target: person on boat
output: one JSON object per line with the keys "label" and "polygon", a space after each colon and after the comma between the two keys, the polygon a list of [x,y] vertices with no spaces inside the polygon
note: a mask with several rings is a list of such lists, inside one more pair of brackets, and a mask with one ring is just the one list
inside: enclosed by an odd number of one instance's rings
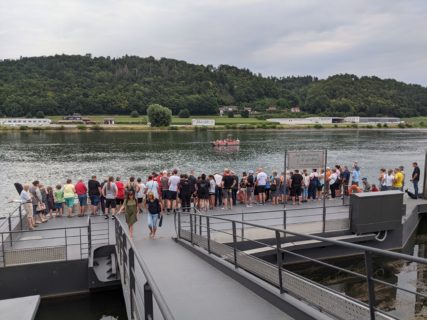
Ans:
{"label": "person on boat", "polygon": [[29,184],[24,184],[23,189],[20,194],[20,199],[24,209],[26,213],[27,221],[29,230],[33,230],[37,226],[34,221],[33,216],[33,207],[32,202],[31,195],[29,191],[30,187]]}
{"label": "person on boat", "polygon": [[173,168],[172,175],[169,179],[168,184],[168,208],[167,210],[169,214],[171,211],[175,212],[177,207],[177,200],[178,184],[179,184],[181,180],[179,176],[178,175],[178,170]]}
{"label": "person on boat", "polygon": [[258,191],[259,199],[259,204],[264,205],[266,200],[266,196],[265,191],[266,186],[268,177],[266,173],[264,172],[263,168],[259,168],[258,171],[256,178],[256,182]]}
{"label": "person on boat", "polygon": [[101,190],[101,186],[99,182],[97,179],[96,175],[92,175],[91,179],[88,182],[88,192],[91,204],[92,214],[92,215],[96,215],[97,213],[100,200]]}
{"label": "person on boat", "polygon": [[301,203],[301,195],[302,189],[303,177],[300,173],[298,169],[296,169],[293,174],[291,180],[291,193],[293,204],[294,206],[296,203],[296,199],[299,206]]}
{"label": "person on boat", "polygon": [[76,191],[71,179],[67,179],[66,183],[63,188],[64,193],[64,197],[65,203],[67,207],[67,217],[71,218],[74,204],[75,201]]}
{"label": "person on boat", "polygon": [[143,201],[146,188],[145,184],[143,183],[141,178],[139,176],[137,179],[137,183],[139,187],[138,192],[137,190],[136,195],[138,206],[138,212],[142,213],[143,207]]}
{"label": "person on boat", "polygon": [[119,207],[120,206],[124,203],[125,195],[125,187],[123,183],[122,181],[121,183],[121,177],[119,176],[117,177],[116,178],[116,182],[115,182],[117,189],[116,199],[116,203]]}
{"label": "person on boat", "polygon": [[255,183],[254,172],[253,170],[249,170],[248,172],[248,176],[246,180],[246,193],[247,191],[246,198],[246,206],[248,207],[252,207],[253,201],[254,191]]}
{"label": "person on boat", "polygon": [[105,219],[109,219],[109,211],[111,208],[112,218],[113,219],[115,219],[115,212],[117,204],[116,201],[118,189],[114,181],[114,177],[110,176],[107,183],[105,183],[102,189],[102,194],[105,198]]}
{"label": "person on boat", "polygon": [[199,200],[200,198],[200,208],[205,211],[208,211],[209,207],[209,198],[210,182],[208,178],[207,180],[206,174],[203,173],[200,178],[197,182],[197,196]]}
{"label": "person on boat", "polygon": [[277,171],[273,171],[272,174],[270,185],[271,194],[272,202],[273,205],[277,205],[279,204],[280,188],[280,179],[278,176],[278,175]]}
{"label": "person on boat", "polygon": [[55,213],[57,217],[62,217],[63,213],[63,208],[65,200],[64,199],[64,193],[60,184],[57,184],[55,188],[54,196],[55,208]]}
{"label": "person on boat", "polygon": [[230,170],[226,168],[224,171],[222,182],[223,195],[223,205],[222,209],[226,209],[227,208],[231,210],[233,206],[232,199],[232,190],[234,186],[235,182],[234,176],[232,175]]}
{"label": "person on boat", "polygon": [[209,188],[209,207],[212,211],[214,209],[215,205],[215,194],[216,184],[215,179],[213,175],[209,175],[208,177],[210,185]]}
{"label": "person on boat", "polygon": [[403,191],[403,181],[404,177],[402,173],[401,172],[400,168],[395,168],[394,172],[394,176],[392,188],[394,190],[398,190]]}
{"label": "person on boat", "polygon": [[[42,217],[41,212],[44,211],[44,204],[42,201],[42,196],[39,188],[39,184],[40,184],[38,180],[32,181],[32,185],[29,189],[29,191],[32,197],[31,196],[33,207],[33,211],[34,219],[36,224],[45,222],[48,221]],[[37,220],[38,217],[38,222]]]}
{"label": "person on boat", "polygon": [[190,212],[191,206],[191,198],[192,192],[191,194],[192,188],[191,183],[188,178],[187,174],[182,174],[180,177],[180,181],[178,185],[178,190],[179,198],[181,201],[181,207],[183,212]]}
{"label": "person on boat", "polygon": [[151,239],[155,239],[155,237],[157,229],[157,222],[159,218],[162,213],[162,205],[159,199],[155,198],[153,192],[149,192],[147,198],[146,202],[145,204],[148,211],[148,227],[150,231],[149,235]]}
{"label": "person on boat", "polygon": [[411,182],[413,183],[414,193],[415,198],[419,198],[418,197],[419,190],[418,185],[420,178],[420,169],[417,162],[413,162],[412,166],[414,167],[413,172],[411,178]]}
{"label": "person on boat", "polygon": [[83,183],[83,179],[79,178],[78,181],[75,186],[75,190],[78,197],[79,202],[80,206],[80,211],[78,215],[80,217],[84,216],[87,206],[87,188],[84,182]]}
{"label": "person on boat", "polygon": [[127,192],[123,205],[121,207],[118,212],[119,214],[124,211],[125,211],[125,217],[127,225],[128,225],[130,238],[133,239],[133,226],[137,221],[137,208],[138,206],[137,201],[135,197],[135,191],[132,189]]}
{"label": "person on boat", "polygon": [[161,200],[163,205],[163,209],[164,211],[166,207],[167,209],[167,203],[168,195],[169,183],[168,185],[169,180],[168,171],[166,170],[164,170],[160,179],[161,196]]}

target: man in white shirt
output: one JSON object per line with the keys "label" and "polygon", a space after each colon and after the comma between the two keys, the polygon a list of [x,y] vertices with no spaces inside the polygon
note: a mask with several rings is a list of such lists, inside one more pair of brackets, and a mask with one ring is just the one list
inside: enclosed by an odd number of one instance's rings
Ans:
{"label": "man in white shirt", "polygon": [[268,176],[267,175],[263,170],[263,168],[259,168],[258,171],[258,173],[256,179],[259,197],[260,204],[264,205],[265,203],[265,188]]}
{"label": "man in white shirt", "polygon": [[214,178],[216,186],[215,189],[215,206],[222,206],[222,183],[223,177],[221,174],[217,173],[215,175],[214,173]]}
{"label": "man in white shirt", "polygon": [[168,207],[167,211],[170,212],[172,208],[175,212],[176,208],[176,203],[177,197],[178,185],[180,182],[180,178],[178,175],[178,171],[179,170],[175,169],[172,171],[172,175],[169,179],[168,183],[169,187],[168,192]]}

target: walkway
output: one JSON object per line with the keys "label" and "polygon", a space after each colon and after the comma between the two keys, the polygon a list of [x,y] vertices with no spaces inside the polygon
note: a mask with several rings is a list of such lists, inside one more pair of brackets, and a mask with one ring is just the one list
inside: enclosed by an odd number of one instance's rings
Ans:
{"label": "walkway", "polygon": [[148,265],[149,269],[176,319],[249,319],[293,319],[254,293],[175,242],[171,238],[174,234],[173,215],[165,216],[162,229],[159,227],[158,238],[154,240],[148,239],[147,217],[145,213],[139,219],[135,226],[135,237],[134,242],[141,255]]}

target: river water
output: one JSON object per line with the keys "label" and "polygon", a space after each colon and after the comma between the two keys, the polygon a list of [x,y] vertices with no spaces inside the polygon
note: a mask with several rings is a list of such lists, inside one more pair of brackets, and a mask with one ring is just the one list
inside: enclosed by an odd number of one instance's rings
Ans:
{"label": "river water", "polygon": [[[131,175],[145,179],[150,172],[174,168],[187,172],[193,168],[197,173],[214,173],[228,167],[239,173],[262,166],[268,172],[275,170],[282,171],[284,164],[284,150],[328,150],[328,165],[342,164],[351,166],[354,161],[358,161],[363,175],[375,184],[378,171],[381,167],[392,168],[403,165],[408,175],[412,172],[411,163],[417,161],[423,170],[427,143],[427,130],[372,130],[313,130],[291,131],[205,131],[127,132],[0,132],[0,195],[4,204],[1,213],[7,213],[8,208],[7,201],[18,198],[13,186],[14,182],[28,182],[37,179],[48,185],[63,184],[69,176],[75,181],[79,176],[87,180],[93,173],[102,178],[110,175],[121,176],[125,179]],[[338,278],[331,279],[324,284],[337,287],[351,295],[357,295],[357,288],[364,285],[349,279]],[[398,281],[403,281],[417,271],[409,265],[393,265],[384,271]],[[210,141],[225,138],[231,133],[242,141],[239,148],[217,149],[211,146]],[[414,254],[424,255],[427,240],[423,236],[427,231],[424,226],[414,248]],[[414,312],[406,312],[399,310],[413,319]],[[420,308],[419,303],[414,303],[409,308]],[[322,269],[311,273],[323,275]],[[394,302],[388,307],[392,309],[396,307]],[[405,183],[409,184],[409,177]]]}
{"label": "river water", "polygon": [[230,132],[216,131],[123,132],[0,132],[0,161],[1,173],[0,198],[9,199],[17,197],[13,187],[13,182],[28,182],[39,178],[46,186],[64,182],[69,177],[76,179],[81,176],[86,179],[95,173],[99,178],[111,175],[127,178],[131,175],[145,177],[152,171],[175,168],[185,171],[195,169],[197,173],[212,173],[223,170],[225,166],[239,172],[263,166],[268,173],[275,169],[282,172],[284,165],[284,149],[315,150],[328,149],[328,165],[341,164],[351,165],[356,159],[359,163],[363,176],[367,176],[371,182],[376,183],[377,173],[380,167],[393,168],[403,164],[409,174],[412,170],[411,163],[417,160],[423,168],[427,143],[427,130],[308,130],[306,131],[234,131],[233,136],[241,140],[240,148],[218,149],[211,146],[210,141],[220,138],[225,138]]}

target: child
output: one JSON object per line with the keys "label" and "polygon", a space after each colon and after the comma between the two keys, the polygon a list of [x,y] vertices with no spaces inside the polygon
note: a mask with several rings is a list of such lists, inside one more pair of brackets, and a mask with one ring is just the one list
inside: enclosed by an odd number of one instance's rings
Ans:
{"label": "child", "polygon": [[55,210],[55,206],[53,190],[51,186],[48,186],[47,189],[47,209],[51,219],[53,218],[53,211]]}
{"label": "child", "polygon": [[56,186],[56,191],[54,192],[54,196],[55,210],[56,216],[62,217],[63,212],[64,194],[60,184],[59,184],[57,185]]}

